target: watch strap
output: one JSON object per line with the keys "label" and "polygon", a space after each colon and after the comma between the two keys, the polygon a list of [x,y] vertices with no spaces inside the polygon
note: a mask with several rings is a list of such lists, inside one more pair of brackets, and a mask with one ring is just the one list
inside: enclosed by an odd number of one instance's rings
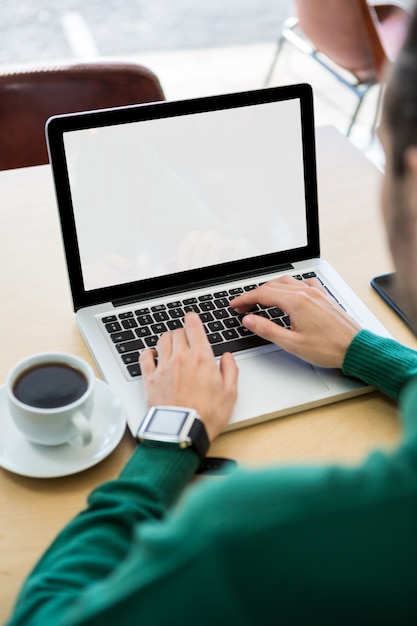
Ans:
{"label": "watch strap", "polygon": [[196,418],[189,432],[189,436],[191,440],[192,445],[198,454],[201,460],[203,461],[207,454],[210,444],[206,429],[203,422],[200,419]]}

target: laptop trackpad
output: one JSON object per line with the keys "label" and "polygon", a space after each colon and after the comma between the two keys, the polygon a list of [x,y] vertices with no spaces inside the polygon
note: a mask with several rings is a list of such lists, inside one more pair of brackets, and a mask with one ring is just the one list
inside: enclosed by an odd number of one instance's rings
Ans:
{"label": "laptop trackpad", "polygon": [[264,354],[246,355],[237,358],[237,363],[239,367],[239,376],[238,399],[230,423],[231,424],[260,416],[276,413],[294,406],[295,407],[326,395],[329,389],[317,372],[311,365],[293,356],[282,350],[275,350]]}

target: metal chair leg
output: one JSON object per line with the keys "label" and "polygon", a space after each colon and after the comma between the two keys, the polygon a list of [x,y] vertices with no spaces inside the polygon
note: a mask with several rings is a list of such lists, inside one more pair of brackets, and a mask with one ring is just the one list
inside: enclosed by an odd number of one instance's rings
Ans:
{"label": "metal chair leg", "polygon": [[350,123],[348,129],[345,136],[349,137],[353,127],[355,123],[362,105],[365,97],[368,90],[367,91],[361,94],[357,94],[359,101],[351,118]]}
{"label": "metal chair leg", "polygon": [[282,33],[277,42],[275,53],[271,64],[263,84],[264,87],[267,87],[270,83],[278,58],[282,48],[285,41],[285,37]]}
{"label": "metal chair leg", "polygon": [[382,104],[384,91],[384,85],[385,84],[381,83],[378,85],[378,91],[377,102],[376,104],[374,117],[371,129],[371,136],[372,140],[375,135],[377,125],[380,112]]}
{"label": "metal chair leg", "polygon": [[298,18],[294,17],[289,17],[284,23],[280,35],[278,39],[276,48],[274,56],[268,72],[263,84],[264,88],[268,86],[270,82],[280,53],[282,49],[283,45],[285,41],[289,40],[288,36],[291,32],[298,24]]}
{"label": "metal chair leg", "polygon": [[[349,137],[353,127],[356,122],[358,115],[366,96],[369,92],[375,85],[370,85],[361,93],[356,92],[359,99],[358,104],[354,112],[352,117],[347,131],[346,136]],[[377,123],[382,101],[383,91],[383,85],[381,82],[378,86],[378,93],[376,105],[371,127],[371,131],[370,136],[372,142],[373,136],[374,138]]]}

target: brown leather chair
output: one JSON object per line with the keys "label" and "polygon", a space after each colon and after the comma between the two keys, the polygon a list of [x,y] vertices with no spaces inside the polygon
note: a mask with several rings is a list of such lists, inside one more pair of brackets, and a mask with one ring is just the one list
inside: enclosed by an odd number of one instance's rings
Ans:
{"label": "brown leather chair", "polygon": [[165,100],[164,94],[158,78],[148,69],[138,64],[97,62],[65,65],[0,73],[0,170],[30,166],[48,163],[48,157],[45,136],[45,122],[51,115]]}
{"label": "brown leather chair", "polygon": [[[410,13],[397,3],[369,3],[365,0],[295,0],[297,16],[286,20],[279,38],[274,58],[264,84],[269,84],[280,52],[284,42],[288,42],[311,57],[356,94],[359,100],[350,122],[347,133],[349,136],[367,92],[375,85],[379,84],[381,95],[385,67],[389,61],[394,59],[404,40],[410,20]],[[376,108],[372,131],[374,131],[380,103],[380,96]]]}

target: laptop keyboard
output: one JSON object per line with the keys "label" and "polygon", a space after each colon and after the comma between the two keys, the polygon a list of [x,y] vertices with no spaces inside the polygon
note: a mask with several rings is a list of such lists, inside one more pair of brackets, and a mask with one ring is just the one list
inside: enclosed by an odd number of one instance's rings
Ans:
{"label": "laptop keyboard", "polygon": [[[139,354],[145,349],[155,347],[161,334],[182,327],[185,314],[190,311],[197,312],[204,325],[207,335],[215,356],[219,356],[225,352],[237,352],[271,343],[255,335],[241,324],[242,316],[238,314],[229,306],[229,302],[233,297],[260,286],[254,283],[240,287],[223,290],[147,307],[139,308],[103,316],[101,320],[114,348],[129,377],[134,378],[140,376]],[[266,317],[283,327],[290,328],[290,318],[278,307],[265,307],[257,305],[250,312]],[[316,277],[315,271],[292,276],[299,280]]]}

